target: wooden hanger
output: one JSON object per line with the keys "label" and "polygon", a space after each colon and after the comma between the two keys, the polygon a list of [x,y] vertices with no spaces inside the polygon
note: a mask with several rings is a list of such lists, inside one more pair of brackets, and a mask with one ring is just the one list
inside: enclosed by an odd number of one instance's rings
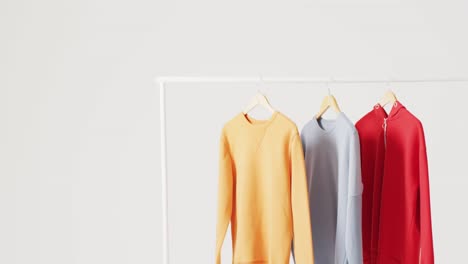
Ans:
{"label": "wooden hanger", "polygon": [[252,98],[249,104],[244,108],[243,113],[246,114],[252,110],[254,108],[259,105],[270,111],[272,113],[274,113],[276,111],[271,105],[269,102],[269,101],[266,96],[258,91],[256,95]]}
{"label": "wooden hanger", "polygon": [[382,107],[390,103],[394,104],[397,100],[397,98],[395,94],[389,89],[379,101],[379,105]]}
{"label": "wooden hanger", "polygon": [[321,117],[329,108],[332,108],[336,113],[340,113],[341,111],[338,105],[335,97],[330,93],[330,89],[328,89],[328,95],[324,97],[319,111],[316,115],[316,117],[317,119]]}

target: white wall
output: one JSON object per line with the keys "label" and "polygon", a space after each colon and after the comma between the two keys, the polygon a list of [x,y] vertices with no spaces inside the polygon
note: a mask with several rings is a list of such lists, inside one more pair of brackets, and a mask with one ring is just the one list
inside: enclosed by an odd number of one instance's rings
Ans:
{"label": "white wall", "polygon": [[0,256],[0,263],[11,264],[118,263],[160,263],[162,252],[159,167],[159,94],[151,80],[157,71],[154,54],[158,23],[154,16],[156,5],[149,2],[95,1],[8,1],[0,1]]}
{"label": "white wall", "polygon": [[[466,32],[468,3],[463,1],[251,1],[154,1],[145,0],[23,1],[2,0],[0,7],[0,263],[161,263],[161,224],[159,162],[158,91],[152,80],[155,75],[228,75],[307,76],[366,79],[389,78],[404,79],[468,77],[468,56]],[[252,84],[238,91],[235,85],[203,85],[197,86],[172,86],[168,92],[168,155],[171,255],[171,263],[211,263],[214,243],[214,205],[217,142],[220,125],[241,108],[256,90]],[[467,146],[459,129],[467,127],[461,116],[464,84],[394,85],[403,102],[425,123],[430,155],[436,253],[439,263],[459,263],[463,258],[462,238],[468,234],[463,224],[468,218],[460,213],[467,183],[464,174],[462,149]],[[309,86],[273,86],[267,91],[276,107],[297,120],[299,127],[315,112],[324,91],[323,85]],[[384,88],[372,85],[332,86],[344,109],[354,121],[367,111],[382,93]],[[219,98],[220,105],[205,103],[206,97]],[[205,155],[196,152],[201,145]],[[455,97],[460,106],[451,105]]]}

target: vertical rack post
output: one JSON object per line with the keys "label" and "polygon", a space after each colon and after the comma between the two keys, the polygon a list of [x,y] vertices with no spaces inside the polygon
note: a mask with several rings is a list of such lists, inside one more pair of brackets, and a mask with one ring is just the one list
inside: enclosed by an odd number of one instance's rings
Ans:
{"label": "vertical rack post", "polygon": [[167,163],[166,128],[166,118],[165,95],[165,84],[163,80],[158,80],[160,92],[160,144],[161,170],[161,183],[162,221],[162,234],[163,241],[162,264],[169,264],[169,249],[168,245],[169,241],[168,236],[168,214],[167,191]]}

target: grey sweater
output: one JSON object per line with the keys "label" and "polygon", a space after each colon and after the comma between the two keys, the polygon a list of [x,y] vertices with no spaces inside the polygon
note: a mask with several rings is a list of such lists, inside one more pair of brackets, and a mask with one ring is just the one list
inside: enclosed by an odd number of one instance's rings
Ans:
{"label": "grey sweater", "polygon": [[361,179],[360,146],[358,134],[353,124],[344,113],[339,113],[335,120],[318,119],[314,118],[306,124],[302,131],[301,135],[305,158],[307,175],[313,242],[313,247],[315,258],[315,264],[358,264],[363,263],[362,254],[361,215],[361,204],[362,186]]}

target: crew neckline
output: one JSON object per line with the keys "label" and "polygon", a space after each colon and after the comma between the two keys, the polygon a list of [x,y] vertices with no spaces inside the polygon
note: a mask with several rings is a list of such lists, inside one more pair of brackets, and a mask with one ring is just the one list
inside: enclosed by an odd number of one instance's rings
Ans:
{"label": "crew neckline", "polygon": [[[340,111],[335,119],[329,119],[321,118],[323,117],[317,118],[315,115],[312,121],[316,130],[320,131],[321,134],[325,135],[329,134],[334,131],[337,126],[338,122],[341,120],[344,115],[344,113]],[[327,130],[324,128],[328,126]],[[322,124],[328,124],[324,126]]]}
{"label": "crew neckline", "polygon": [[273,122],[273,121],[279,113],[278,111],[274,111],[271,115],[269,119],[257,119],[250,116],[246,113],[241,112],[240,114],[243,121],[246,124],[250,127],[263,127],[268,125]]}

